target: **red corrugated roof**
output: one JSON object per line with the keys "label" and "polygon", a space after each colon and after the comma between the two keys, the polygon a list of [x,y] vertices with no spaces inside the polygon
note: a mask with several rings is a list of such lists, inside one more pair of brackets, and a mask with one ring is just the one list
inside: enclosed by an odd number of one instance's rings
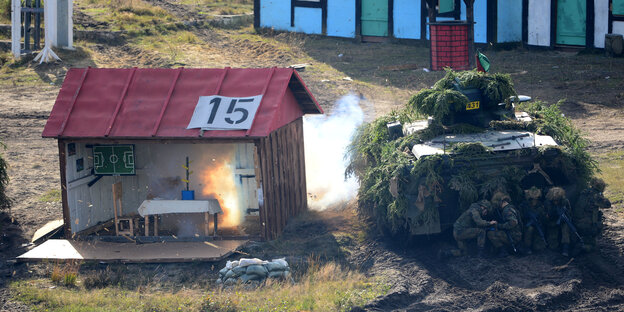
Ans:
{"label": "red corrugated roof", "polygon": [[[140,69],[134,68],[124,69],[86,68],[69,70],[43,132],[42,137],[85,138],[185,138],[199,137],[218,138],[263,137],[306,114],[320,114],[322,110],[295,70],[288,68],[237,69]],[[186,129],[200,96],[218,95],[230,97],[245,97],[263,94],[262,99],[251,128],[247,130],[211,130],[202,132],[198,129]]]}

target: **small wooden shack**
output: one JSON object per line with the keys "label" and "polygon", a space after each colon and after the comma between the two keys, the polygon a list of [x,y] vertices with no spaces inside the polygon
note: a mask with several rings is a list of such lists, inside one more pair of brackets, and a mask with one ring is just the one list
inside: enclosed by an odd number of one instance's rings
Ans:
{"label": "small wooden shack", "polygon": [[[195,190],[195,200],[218,201],[223,212],[219,217],[219,230],[231,236],[257,236],[270,241],[279,235],[290,218],[307,209],[307,202],[302,117],[306,114],[321,114],[322,110],[295,70],[283,68],[241,69],[138,69],[83,68],[69,70],[43,132],[43,137],[58,139],[64,225],[67,236],[95,233],[116,218],[115,201],[120,200],[121,215],[136,216],[147,201],[168,200],[174,206],[161,216],[156,216],[151,223],[139,218],[131,235],[142,236],[156,221],[155,235],[190,236],[209,236],[201,229],[209,223],[202,213],[177,213],[200,211],[197,207],[187,211],[178,210],[176,202],[184,199],[181,190]],[[205,117],[206,127],[194,128],[191,119]],[[200,105],[209,108],[207,116],[201,114]],[[114,198],[112,189],[117,186],[119,195]],[[190,172],[187,179],[185,167]]]}

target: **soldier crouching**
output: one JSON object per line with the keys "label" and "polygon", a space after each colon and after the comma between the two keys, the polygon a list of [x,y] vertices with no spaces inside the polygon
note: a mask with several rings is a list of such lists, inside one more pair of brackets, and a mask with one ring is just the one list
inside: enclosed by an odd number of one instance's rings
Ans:
{"label": "soldier crouching", "polygon": [[565,218],[571,221],[570,217],[571,209],[570,202],[566,197],[565,190],[560,187],[553,187],[547,192],[545,206],[548,213],[549,223],[548,221],[549,243],[553,248],[560,244],[561,248],[561,254],[565,256],[569,256],[570,234],[570,228],[567,222],[565,222]]}
{"label": "soldier crouching", "polygon": [[592,178],[589,183],[589,188],[582,191],[577,201],[573,211],[573,217],[578,231],[584,240],[583,251],[588,252],[595,248],[596,244],[596,238],[602,230],[602,214],[599,208],[609,208],[611,205],[610,201],[603,195],[606,185],[602,179],[596,178]]}
{"label": "soldier crouching", "polygon": [[486,200],[482,200],[478,202],[471,204],[469,208],[455,221],[453,228],[453,235],[459,248],[463,254],[467,254],[467,250],[466,241],[472,239],[477,239],[478,254],[481,258],[484,253],[485,240],[486,236],[486,228],[492,226],[496,225],[497,221],[487,221],[483,219],[487,214],[491,207],[490,203]]}
{"label": "soldier crouching", "polygon": [[522,238],[522,233],[519,215],[515,207],[511,204],[511,200],[509,196],[501,192],[498,192],[492,196],[492,203],[494,207],[494,216],[498,219],[498,223],[495,229],[487,232],[487,237],[495,248],[498,250],[498,254],[500,257],[504,257],[508,255],[506,248],[510,246],[516,251],[516,245]]}
{"label": "soldier crouching", "polygon": [[541,190],[535,187],[532,187],[524,191],[525,199],[520,206],[520,210],[524,218],[524,226],[523,249],[525,254],[532,254],[533,251],[542,250],[547,244],[545,236],[545,230],[544,225],[548,222],[547,213],[541,200],[542,193]]}

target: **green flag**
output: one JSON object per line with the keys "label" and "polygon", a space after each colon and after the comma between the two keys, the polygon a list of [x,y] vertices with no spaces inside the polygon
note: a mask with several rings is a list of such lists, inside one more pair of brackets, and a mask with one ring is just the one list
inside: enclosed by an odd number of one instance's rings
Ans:
{"label": "green flag", "polygon": [[481,68],[478,69],[480,69],[482,68],[484,72],[489,72],[490,65],[490,61],[489,60],[485,55],[480,52],[476,52],[478,53],[478,62]]}

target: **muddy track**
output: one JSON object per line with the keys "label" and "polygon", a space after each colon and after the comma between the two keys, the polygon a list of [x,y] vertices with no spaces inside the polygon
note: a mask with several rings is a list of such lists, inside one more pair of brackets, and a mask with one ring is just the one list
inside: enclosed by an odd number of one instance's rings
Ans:
{"label": "muddy track", "polygon": [[[392,285],[389,293],[362,308],[368,311],[443,311],[466,310],[489,311],[567,311],[580,309],[594,311],[621,310],[624,303],[624,277],[619,275],[623,270],[620,261],[622,255],[617,252],[605,255],[602,251],[613,245],[613,241],[601,240],[603,249],[599,252],[583,255],[570,261],[554,252],[548,251],[541,254],[523,257],[492,258],[480,259],[475,257],[443,258],[438,257],[438,246],[450,243],[442,238],[429,244],[405,246],[398,246],[385,242],[374,242],[361,246],[350,258],[356,265],[369,274],[381,277]],[[607,221],[607,232],[611,229]]]}

